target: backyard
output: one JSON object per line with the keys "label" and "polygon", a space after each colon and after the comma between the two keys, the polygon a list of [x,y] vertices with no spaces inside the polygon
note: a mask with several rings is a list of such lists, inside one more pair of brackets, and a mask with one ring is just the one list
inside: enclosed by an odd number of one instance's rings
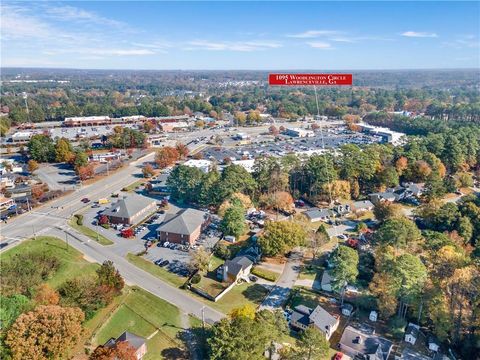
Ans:
{"label": "backyard", "polygon": [[94,347],[103,344],[111,338],[115,338],[125,331],[128,331],[142,337],[147,338],[147,353],[143,359],[173,358],[185,352],[185,345],[179,337],[181,331],[186,327],[199,325],[198,321],[186,315],[184,320],[178,308],[137,287],[127,289],[128,293],[116,309],[92,337],[91,342]]}

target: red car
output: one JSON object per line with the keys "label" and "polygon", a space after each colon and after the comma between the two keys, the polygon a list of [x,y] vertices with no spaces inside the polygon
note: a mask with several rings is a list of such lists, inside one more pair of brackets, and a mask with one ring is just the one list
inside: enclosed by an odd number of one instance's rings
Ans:
{"label": "red car", "polygon": [[334,358],[334,360],[340,360],[342,359],[344,354],[340,352],[337,352]]}

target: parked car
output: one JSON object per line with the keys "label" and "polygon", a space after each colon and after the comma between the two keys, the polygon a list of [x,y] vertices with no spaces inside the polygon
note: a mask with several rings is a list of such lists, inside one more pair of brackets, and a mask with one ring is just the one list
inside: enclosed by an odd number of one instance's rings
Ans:
{"label": "parked car", "polygon": [[158,264],[158,266],[163,267],[169,264],[170,262],[167,260],[165,260],[161,262]]}
{"label": "parked car", "polygon": [[250,275],[249,278],[249,280],[253,282],[257,282],[258,281],[258,277],[254,276],[255,275]]}
{"label": "parked car", "polygon": [[348,238],[348,236],[344,234],[341,234],[337,236],[339,239],[343,240],[347,240]]}
{"label": "parked car", "polygon": [[164,245],[162,246],[167,248],[168,247],[170,243],[167,241],[163,244]]}
{"label": "parked car", "polygon": [[162,258],[158,259],[154,262],[155,265],[159,265],[163,260]]}

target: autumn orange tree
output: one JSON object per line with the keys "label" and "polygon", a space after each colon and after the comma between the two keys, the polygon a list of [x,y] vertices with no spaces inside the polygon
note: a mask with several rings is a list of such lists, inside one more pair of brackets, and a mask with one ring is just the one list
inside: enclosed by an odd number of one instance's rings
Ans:
{"label": "autumn orange tree", "polygon": [[184,159],[188,156],[189,152],[189,151],[188,147],[184,144],[180,142],[177,142],[175,149],[176,149],[179,155],[180,159]]}
{"label": "autumn orange tree", "polygon": [[145,178],[147,178],[152,177],[155,173],[153,166],[150,164],[146,164],[142,169],[142,173]]}
{"label": "autumn orange tree", "polygon": [[52,288],[46,283],[42,283],[37,289],[34,299],[36,304],[41,305],[57,305],[59,302],[60,298],[58,292]]}
{"label": "autumn orange tree", "polygon": [[110,347],[104,346],[100,346],[96,348],[94,352],[90,355],[89,360],[137,360],[136,353],[135,355],[135,350],[128,342],[125,341],[117,343],[115,346]]}
{"label": "autumn orange tree", "polygon": [[175,164],[175,162],[179,160],[180,156],[180,155],[177,149],[173,147],[167,146],[158,150],[155,156],[155,161],[159,168],[165,168],[174,164]]}
{"label": "autumn orange tree", "polygon": [[27,168],[30,173],[34,173],[39,167],[38,162],[32,159],[28,161]]}
{"label": "autumn orange tree", "polygon": [[84,313],[78,308],[71,308],[54,305],[47,306],[39,306],[34,310],[19,316],[7,333],[5,341],[6,345],[10,348],[13,360],[21,360],[25,359],[36,360],[57,359],[62,357],[66,351],[76,344],[82,332],[82,323],[84,319]]}

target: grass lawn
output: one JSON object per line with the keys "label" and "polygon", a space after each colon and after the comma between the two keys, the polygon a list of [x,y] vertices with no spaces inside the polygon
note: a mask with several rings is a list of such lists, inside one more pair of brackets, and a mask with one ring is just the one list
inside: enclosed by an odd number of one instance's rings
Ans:
{"label": "grass lawn", "polygon": [[136,256],[135,254],[128,253],[126,257],[129,262],[140,268],[161,279],[177,287],[179,287],[184,284],[187,279],[184,277],[179,276],[170,272],[163,268],[156,265],[140,256]]}
{"label": "grass lawn", "polygon": [[122,303],[99,330],[92,340],[94,346],[100,345],[106,342],[109,338],[119,336],[123,331],[127,330],[133,333],[146,338],[158,331],[152,338],[147,340],[147,347],[148,351],[144,359],[150,360],[162,358],[162,352],[166,349],[177,349],[179,352],[184,346],[181,341],[177,339],[177,335],[182,329],[179,309],[172,305],[139,288],[133,287],[129,293],[125,296]]}
{"label": "grass lawn", "polygon": [[47,282],[52,287],[57,288],[67,280],[82,275],[86,275],[93,274],[99,266],[98,264],[90,263],[84,259],[82,254],[70,246],[68,250],[65,242],[55,237],[43,236],[38,236],[36,240],[30,239],[7,251],[1,255],[0,266],[11,258],[17,254],[28,252],[45,253],[53,255],[60,260],[60,267]]}
{"label": "grass lawn", "polygon": [[323,270],[323,268],[320,264],[322,262],[318,259],[314,260],[310,259],[311,260],[305,260],[300,272],[299,277],[300,280],[308,279],[309,280],[315,280],[319,272],[319,271]]}
{"label": "grass lawn", "polygon": [[107,238],[91,229],[87,227],[82,225],[78,225],[75,217],[71,217],[73,218],[69,220],[69,225],[73,228],[87,236],[95,241],[97,241],[102,245],[109,245],[113,244],[113,242]]}
{"label": "grass lawn", "polygon": [[252,274],[267,280],[269,281],[276,282],[278,278],[280,275],[279,273],[268,270],[264,268],[258,267],[254,267],[251,272]]}
{"label": "grass lawn", "polygon": [[259,306],[266,296],[267,296],[268,292],[263,286],[258,284],[254,284],[242,283],[234,287],[216,303],[203,299],[212,307],[216,308],[226,314],[227,314],[236,308],[241,307],[247,304],[251,304],[255,307]]}
{"label": "grass lawn", "polygon": [[225,262],[224,260],[214,255],[212,255],[210,259],[209,267],[211,271],[215,270],[216,269]]}
{"label": "grass lawn", "polygon": [[196,284],[192,284],[192,287],[199,289],[213,297],[215,297],[221,293],[228,285],[228,283],[223,283],[206,275],[202,275],[201,278],[200,282]]}
{"label": "grass lawn", "polygon": [[129,192],[131,192],[135,190],[137,186],[141,186],[147,182],[147,179],[141,179],[123,188],[122,190]]}

